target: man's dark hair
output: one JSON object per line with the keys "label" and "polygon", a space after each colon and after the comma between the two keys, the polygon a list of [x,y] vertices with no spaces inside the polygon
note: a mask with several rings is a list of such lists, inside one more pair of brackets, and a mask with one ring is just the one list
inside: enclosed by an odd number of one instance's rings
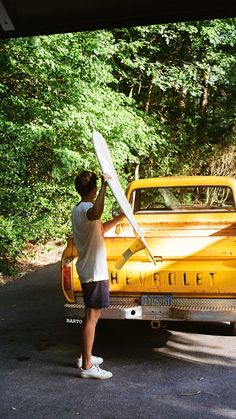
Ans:
{"label": "man's dark hair", "polygon": [[97,176],[95,173],[88,171],[84,171],[82,172],[76,176],[75,181],[75,186],[76,190],[81,196],[82,197],[88,195],[96,186]]}

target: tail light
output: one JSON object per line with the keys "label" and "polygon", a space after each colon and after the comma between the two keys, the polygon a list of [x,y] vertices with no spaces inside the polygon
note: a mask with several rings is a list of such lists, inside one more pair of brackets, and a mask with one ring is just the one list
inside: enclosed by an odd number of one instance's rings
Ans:
{"label": "tail light", "polygon": [[68,257],[64,259],[63,264],[63,277],[64,289],[65,291],[73,289],[72,288],[72,258],[70,257]]}

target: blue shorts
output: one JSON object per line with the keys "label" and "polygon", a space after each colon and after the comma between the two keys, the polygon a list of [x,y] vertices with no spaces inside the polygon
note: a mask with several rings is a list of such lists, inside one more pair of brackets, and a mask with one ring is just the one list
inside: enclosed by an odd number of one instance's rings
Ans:
{"label": "blue shorts", "polygon": [[81,285],[83,293],[84,304],[86,308],[105,308],[109,307],[109,281],[107,280],[103,280],[101,281],[97,281],[85,283],[81,283]]}

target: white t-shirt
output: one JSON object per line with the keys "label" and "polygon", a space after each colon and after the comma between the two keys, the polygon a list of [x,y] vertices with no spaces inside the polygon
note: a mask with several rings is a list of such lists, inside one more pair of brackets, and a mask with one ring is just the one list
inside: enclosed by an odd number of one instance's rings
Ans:
{"label": "white t-shirt", "polygon": [[94,205],[90,202],[86,202],[82,201],[72,209],[72,223],[73,235],[78,254],[78,258],[76,266],[80,281],[84,283],[88,282],[105,280],[109,279],[106,256],[106,251],[101,220],[90,221],[87,216],[87,211]]}

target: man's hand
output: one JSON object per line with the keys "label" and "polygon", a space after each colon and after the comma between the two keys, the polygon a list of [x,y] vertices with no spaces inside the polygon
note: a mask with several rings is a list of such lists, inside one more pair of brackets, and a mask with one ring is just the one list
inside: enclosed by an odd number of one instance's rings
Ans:
{"label": "man's hand", "polygon": [[101,176],[101,186],[106,185],[108,179],[112,179],[112,178],[109,174],[105,173],[102,173]]}
{"label": "man's hand", "polygon": [[122,212],[116,216],[112,219],[103,223],[103,229],[104,233],[109,230],[116,225],[122,221],[125,217],[125,216]]}

